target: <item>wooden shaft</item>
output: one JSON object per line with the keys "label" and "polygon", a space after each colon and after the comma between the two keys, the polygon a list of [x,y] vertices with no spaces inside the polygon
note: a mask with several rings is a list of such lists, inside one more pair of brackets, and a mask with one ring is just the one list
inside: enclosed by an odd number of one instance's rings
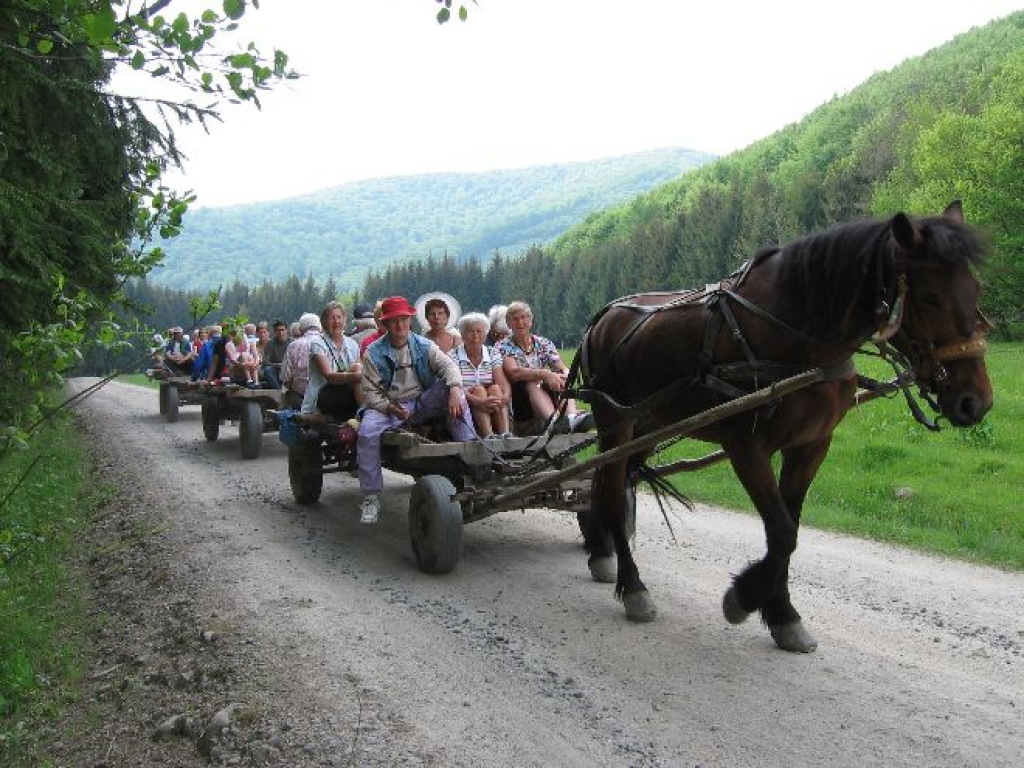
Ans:
{"label": "wooden shaft", "polygon": [[815,368],[763,388],[754,392],[661,428],[653,432],[610,450],[602,452],[585,462],[571,466],[554,474],[493,497],[490,503],[501,504],[525,497],[569,479],[652,447],[669,438],[684,436],[716,422],[757,407],[811,385],[821,382],[825,376],[823,369]]}

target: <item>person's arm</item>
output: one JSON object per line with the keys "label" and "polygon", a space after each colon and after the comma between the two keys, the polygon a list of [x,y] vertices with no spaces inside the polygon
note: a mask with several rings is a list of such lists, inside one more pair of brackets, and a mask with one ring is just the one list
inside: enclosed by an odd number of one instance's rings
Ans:
{"label": "person's arm", "polygon": [[513,383],[528,383],[532,382],[541,385],[553,386],[558,376],[554,371],[543,369],[525,367],[520,365],[513,355],[505,356],[502,363],[503,371],[508,380]]}
{"label": "person's arm", "polygon": [[363,356],[360,384],[363,404],[367,407],[388,415],[393,415],[405,420],[409,416],[402,408],[393,404],[383,393],[380,385],[381,379],[380,375],[369,356]]}

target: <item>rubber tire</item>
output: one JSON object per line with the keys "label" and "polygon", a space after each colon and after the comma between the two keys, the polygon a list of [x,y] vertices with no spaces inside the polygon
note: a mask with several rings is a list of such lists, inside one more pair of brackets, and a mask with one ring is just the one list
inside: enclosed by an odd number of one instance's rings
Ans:
{"label": "rubber tire", "polygon": [[174,385],[168,385],[166,391],[166,412],[164,415],[166,421],[170,423],[174,423],[178,421],[179,415],[179,406],[180,402],[178,388]]}
{"label": "rubber tire", "polygon": [[[626,499],[627,503],[626,520],[626,533],[632,550],[635,539],[636,531],[636,496],[634,487],[629,484],[626,488]],[[577,512],[577,520],[581,533],[586,537],[586,529],[587,517],[594,512],[592,510]],[[609,534],[609,543],[610,551],[614,552],[614,548],[611,543]]]}
{"label": "rubber tire", "polygon": [[420,569],[426,573],[435,574],[449,573],[455,568],[461,555],[462,543],[463,519],[460,505],[449,498],[456,492],[454,485],[445,477],[438,475],[427,475],[417,479],[411,495],[409,511],[409,529],[411,545]]}
{"label": "rubber tire", "polygon": [[321,496],[323,484],[323,453],[319,439],[300,433],[298,441],[294,446],[289,446],[288,455],[288,473],[293,497],[298,504],[315,504]]}
{"label": "rubber tire", "polygon": [[208,396],[203,399],[201,406],[201,416],[203,433],[207,441],[212,442],[217,440],[219,434],[220,420],[219,406],[216,396]]}
{"label": "rubber tire", "polygon": [[246,460],[257,459],[260,455],[263,439],[263,420],[262,411],[258,402],[249,400],[243,403],[241,413],[241,419],[239,425],[239,434],[242,458]]}
{"label": "rubber tire", "polygon": [[159,412],[161,416],[166,416],[168,407],[167,405],[168,401],[168,384],[160,384],[159,387],[158,399],[159,405]]}

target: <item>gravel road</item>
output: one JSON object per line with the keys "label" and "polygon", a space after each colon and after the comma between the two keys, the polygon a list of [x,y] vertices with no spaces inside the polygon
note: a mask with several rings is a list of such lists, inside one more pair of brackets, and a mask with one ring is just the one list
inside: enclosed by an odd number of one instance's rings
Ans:
{"label": "gravel road", "polygon": [[[821,646],[810,656],[781,653],[757,620],[729,627],[719,605],[731,574],[762,552],[763,532],[755,518],[706,507],[677,514],[673,538],[651,499],[641,495],[638,506],[637,562],[660,612],[654,624],[630,624],[608,585],[591,582],[574,519],[565,513],[537,510],[503,513],[466,527],[462,560],[454,573],[439,578],[418,572],[408,542],[406,509],[412,481],[388,473],[380,524],[360,526],[358,483],[346,474],[328,475],[319,505],[296,506],[288,485],[285,448],[274,435],[265,435],[259,460],[241,460],[236,429],[226,424],[215,444],[203,440],[198,407],[182,407],[178,423],[166,424],[158,414],[156,391],[116,383],[105,387],[77,409],[109,477],[155,517],[156,555],[195,599],[196,633],[209,625],[260,682],[230,692],[263,716],[265,748],[212,754],[215,761],[261,764],[496,766],[1020,766],[1024,745],[1024,577],[805,528],[792,568],[792,597]],[[144,597],[153,579],[134,578],[155,622],[168,601],[165,592]],[[188,764],[187,751],[165,752],[147,744],[146,760],[171,764]],[[302,732],[301,744],[268,738],[275,717],[282,733]],[[125,718],[153,723],[174,712],[145,711]],[[130,765],[132,727],[119,740]]]}

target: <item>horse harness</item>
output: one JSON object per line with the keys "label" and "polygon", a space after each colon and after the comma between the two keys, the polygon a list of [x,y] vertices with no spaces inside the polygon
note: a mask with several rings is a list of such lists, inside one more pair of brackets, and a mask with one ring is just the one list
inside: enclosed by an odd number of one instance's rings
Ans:
{"label": "horse harness", "polygon": [[[736,399],[760,388],[806,371],[807,365],[758,359],[745,338],[730,304],[734,302],[761,319],[785,332],[817,345],[816,340],[780,320],[736,292],[753,267],[778,249],[768,249],[759,253],[722,281],[686,292],[663,304],[643,305],[629,301],[637,295],[628,296],[606,305],[590,322],[573,365],[584,377],[584,385],[567,395],[591,401],[596,397],[613,406],[620,415],[634,421],[677,394],[696,386],[706,387],[728,400]],[[596,385],[589,370],[587,334],[600,318],[613,308],[627,309],[637,316],[610,353],[610,358],[657,313],[693,306],[701,302],[709,309],[709,318],[704,328],[696,372],[692,376],[673,382],[639,403],[631,405],[618,403]],[[744,361],[716,364],[713,353],[724,325],[742,351]],[[857,373],[851,357],[838,364],[824,369],[824,381],[837,381]],[[753,383],[749,391],[739,385]],[[570,370],[569,382],[573,381],[575,370]]]}
{"label": "horse harness", "polygon": [[[596,397],[613,406],[620,415],[634,421],[678,393],[699,385],[712,390],[728,400],[737,398],[768,384],[777,382],[805,371],[806,365],[757,359],[743,334],[730,303],[737,304],[767,323],[814,346],[821,345],[820,341],[780,320],[736,292],[753,268],[764,259],[776,252],[777,248],[763,250],[722,281],[686,292],[662,304],[644,305],[630,301],[636,294],[611,302],[595,315],[586,329],[569,377],[570,387],[577,374],[583,373],[583,386],[566,390],[566,396],[592,401]],[[590,330],[604,314],[614,308],[626,309],[636,314],[636,318],[611,351],[610,358],[657,313],[702,303],[710,310],[705,327],[695,375],[673,382],[639,403],[629,405],[618,403],[598,387],[589,371],[587,337]],[[907,388],[917,382],[921,395],[936,412],[940,409],[928,390],[936,393],[946,385],[949,377],[942,363],[954,360],[984,356],[987,348],[985,334],[993,327],[977,308],[978,328],[970,337],[956,339],[937,347],[926,332],[926,341],[922,343],[910,336],[905,327],[911,272],[942,268],[931,261],[898,258],[894,256],[892,262],[896,284],[891,288],[883,273],[882,258],[876,272],[876,289],[879,301],[876,311],[880,326],[871,339],[896,372],[896,379],[883,383],[858,374],[858,384],[870,390],[889,393],[902,389],[915,419],[931,430],[939,428],[923,412]],[[731,363],[714,363],[714,351],[724,324],[740,349],[745,360]],[[852,357],[823,370],[825,382],[841,380],[857,373]],[[887,342],[894,337],[899,338],[910,353],[910,360]],[[916,321],[927,330],[927,322],[917,313]],[[752,390],[744,390],[738,385],[753,382]],[[916,380],[916,373],[927,381]]]}

